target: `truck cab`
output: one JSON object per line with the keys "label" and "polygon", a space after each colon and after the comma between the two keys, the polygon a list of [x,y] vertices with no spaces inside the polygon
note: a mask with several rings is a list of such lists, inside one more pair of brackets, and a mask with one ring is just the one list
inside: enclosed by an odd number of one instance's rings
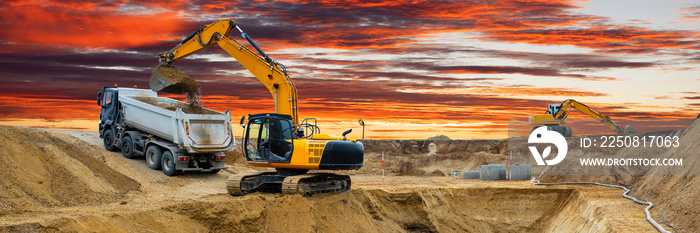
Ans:
{"label": "truck cab", "polygon": [[118,88],[113,88],[105,86],[101,89],[103,90],[97,93],[97,105],[101,107],[100,119],[99,128],[100,137],[102,138],[104,133],[104,129],[105,125],[111,125],[114,121],[117,114],[117,108],[119,108],[118,93]]}

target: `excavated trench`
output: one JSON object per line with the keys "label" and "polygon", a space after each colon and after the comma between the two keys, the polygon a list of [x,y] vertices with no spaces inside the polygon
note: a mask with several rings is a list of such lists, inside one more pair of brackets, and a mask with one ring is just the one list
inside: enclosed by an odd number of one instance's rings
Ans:
{"label": "excavated trench", "polygon": [[[88,216],[67,216],[42,222],[0,227],[0,230],[32,229],[66,231],[164,231],[177,231],[244,232],[536,232],[551,231],[550,224],[569,204],[583,201],[576,190],[571,189],[549,188],[417,188],[388,190],[382,189],[361,189],[339,194],[325,194],[307,198],[296,195],[255,194],[236,198],[225,195],[214,195],[203,199],[163,205],[159,208],[134,212],[117,210],[113,212]],[[578,230],[601,230],[574,227]],[[171,219],[165,225],[162,219]]]}

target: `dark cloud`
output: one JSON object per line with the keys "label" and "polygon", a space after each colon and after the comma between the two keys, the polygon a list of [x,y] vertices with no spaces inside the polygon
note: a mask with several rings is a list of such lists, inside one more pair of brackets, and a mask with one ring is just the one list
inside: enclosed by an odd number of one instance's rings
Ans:
{"label": "dark cloud", "polygon": [[700,19],[700,5],[696,5],[698,6],[694,6],[683,8],[679,11],[681,11],[683,15],[682,18],[687,19]]}
{"label": "dark cloud", "polygon": [[612,29],[605,27],[589,27],[562,29],[533,29],[510,31],[495,31],[488,36],[493,39],[505,41],[533,44],[544,44],[555,45],[568,44],[588,48],[595,49],[601,52],[612,53],[650,53],[657,52],[661,50],[672,50],[680,48],[690,48],[698,44],[700,41],[693,39],[693,32],[674,30],[656,31],[642,28],[626,26],[615,26],[611,25]]}
{"label": "dark cloud", "polygon": [[439,66],[423,63],[404,64],[403,65],[418,69],[433,70],[445,73],[464,74],[520,74],[536,76],[559,77],[572,78],[596,81],[607,81],[616,80],[616,78],[610,77],[602,77],[568,73],[563,73],[558,69],[550,67],[530,67],[508,66]]}
{"label": "dark cloud", "polygon": [[[378,119],[446,120],[506,121],[508,117],[526,117],[532,112],[539,112],[552,101],[531,99],[531,96],[611,96],[594,90],[573,90],[564,88],[551,92],[536,87],[514,84],[506,86],[510,79],[492,74],[517,74],[534,77],[570,78],[599,81],[617,80],[617,77],[600,77],[590,73],[603,70],[647,68],[664,65],[653,62],[629,61],[605,54],[610,53],[653,54],[659,52],[672,55],[681,50],[697,50],[698,44],[696,33],[679,30],[661,30],[615,25],[602,17],[574,13],[576,1],[404,1],[354,2],[340,1],[306,2],[215,1],[211,0],[179,1],[119,1],[43,1],[41,5],[25,1],[2,1],[0,5],[0,68],[0,120],[27,118],[57,121],[64,119],[96,119],[99,108],[94,104],[95,94],[103,85],[138,86],[145,89],[158,54],[169,50],[194,31],[218,18],[232,18],[276,60],[289,64],[289,72],[299,90],[300,112],[310,115],[355,116],[359,113]],[[176,66],[202,83],[205,105],[220,111],[230,109],[236,114],[271,111],[273,104],[269,91],[236,62],[206,59],[230,56],[220,49],[212,47],[197,54],[206,56],[184,58],[175,62]],[[569,45],[596,50],[599,54],[562,54],[532,53],[418,42],[438,33],[470,33],[492,42],[521,43],[539,45]],[[683,113],[650,113],[630,111],[629,106],[606,106],[600,110],[624,117],[667,117],[688,115]],[[473,65],[453,59],[464,54],[468,56],[515,60],[525,65]],[[288,48],[302,49],[311,48],[339,49],[344,52],[320,52],[316,54],[289,54]],[[324,55],[349,56],[373,59],[350,61]],[[236,30],[230,36],[247,45]],[[374,60],[375,56],[389,55],[386,60]],[[690,94],[684,100],[697,100],[697,96]],[[690,16],[696,15],[697,8],[689,8]],[[466,93],[454,93],[462,87]],[[159,12],[151,15],[142,12]]]}

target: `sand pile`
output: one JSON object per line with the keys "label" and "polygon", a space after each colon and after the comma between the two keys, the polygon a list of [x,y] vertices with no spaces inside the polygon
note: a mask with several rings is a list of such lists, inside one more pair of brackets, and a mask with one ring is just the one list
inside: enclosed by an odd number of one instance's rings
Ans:
{"label": "sand pile", "polygon": [[450,140],[452,139],[445,135],[438,135],[436,136],[430,137],[426,140]]}
{"label": "sand pile", "polygon": [[41,129],[34,129],[0,125],[0,182],[0,214],[29,208],[80,205],[115,202],[124,196],[127,192],[139,190],[139,183],[125,176],[106,165],[101,157],[103,152],[95,147],[63,133]]}
{"label": "sand pile", "polygon": [[[638,181],[633,184],[634,190],[640,197],[648,199],[657,205],[663,212],[666,218],[676,227],[686,232],[700,232],[700,222],[696,221],[700,218],[700,197],[700,176],[690,174],[698,174],[700,169],[700,118],[696,118],[685,130],[681,135],[679,147],[667,149],[658,157],[665,158],[683,158],[684,167],[676,173],[681,175],[662,175],[661,169],[652,170],[648,176],[640,177]],[[634,151],[627,151],[627,153],[641,153],[641,149]]]}

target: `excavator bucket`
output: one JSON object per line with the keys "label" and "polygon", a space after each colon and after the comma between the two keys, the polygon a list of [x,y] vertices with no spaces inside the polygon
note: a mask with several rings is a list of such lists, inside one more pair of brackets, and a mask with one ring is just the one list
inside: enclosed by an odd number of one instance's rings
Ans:
{"label": "excavator bucket", "polygon": [[195,80],[172,65],[165,64],[161,64],[154,69],[149,82],[150,87],[153,91],[171,93],[175,94],[190,93],[194,93],[198,92],[200,86]]}

